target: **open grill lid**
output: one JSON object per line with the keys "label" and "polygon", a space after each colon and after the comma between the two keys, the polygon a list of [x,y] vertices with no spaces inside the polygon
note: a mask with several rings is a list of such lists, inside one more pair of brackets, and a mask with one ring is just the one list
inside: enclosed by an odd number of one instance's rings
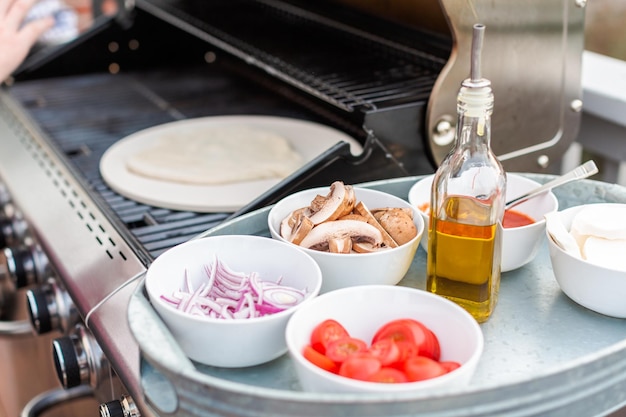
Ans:
{"label": "open grill lid", "polygon": [[450,42],[433,35],[406,29],[350,12],[351,25],[347,25],[336,5],[329,11],[327,3],[306,4],[306,9],[300,7],[297,2],[289,2],[268,0],[254,1],[247,0],[187,1],[139,0],[137,6],[194,35],[269,73],[273,76],[347,112],[368,111],[400,104],[428,100],[434,82],[447,60],[450,50]]}
{"label": "open grill lid", "polygon": [[[451,50],[451,40],[440,35],[398,25],[323,1],[303,3],[297,1],[253,0],[138,0],[133,10],[122,14],[124,18],[107,22],[111,27],[105,30],[102,23],[96,32],[88,32],[63,47],[67,51],[59,56],[58,48],[53,50],[48,61],[38,53],[36,62],[26,64],[16,75],[17,80],[69,74],[76,68],[89,71],[108,70],[112,63],[123,71],[134,67],[192,60],[201,61],[215,59],[211,47],[217,53],[225,53],[244,64],[238,69],[262,83],[273,83],[272,90],[290,96],[291,100],[306,102],[305,107],[339,120],[350,125],[351,134],[364,138],[368,130],[385,145],[387,153],[409,174],[424,173],[423,161],[430,157],[424,145],[424,120],[429,96]],[[128,52],[124,46],[129,35],[136,37],[140,48]],[[111,33],[120,47],[114,52],[110,51]],[[159,33],[163,29],[170,34],[169,40]],[[204,53],[195,48],[201,42]]]}
{"label": "open grill lid", "polygon": [[[65,47],[68,51],[47,61],[39,58],[37,66],[27,66],[17,76],[11,93],[28,111],[106,210],[120,220],[122,230],[147,260],[223,221],[228,214],[201,215],[197,213],[179,212],[142,205],[116,194],[102,180],[98,170],[99,160],[106,149],[118,140],[141,129],[179,119],[224,114],[270,114],[307,119],[331,125],[347,132],[367,146],[366,163],[359,166],[337,162],[346,159],[344,146],[332,149],[310,170],[298,174],[292,184],[254,202],[244,212],[269,204],[288,192],[307,186],[326,185],[339,176],[346,181],[356,182],[432,171],[432,165],[424,152],[412,150],[421,147],[420,126],[430,90],[447,52],[445,40],[426,36],[422,41],[426,51],[418,50],[419,38],[415,32],[356,14],[352,16],[353,26],[289,3],[251,0],[175,1],[138,1],[131,16],[133,24],[128,27],[111,22],[109,29],[87,34]],[[406,130],[411,152],[390,142],[389,149],[376,131],[368,137],[364,125],[385,124],[395,132],[410,112],[411,128]],[[94,74],[112,63],[120,66],[120,74]],[[374,24],[382,26],[376,36],[367,33],[359,25]],[[134,40],[141,46],[135,50],[123,48]],[[111,41],[121,46],[117,52],[110,53]]]}

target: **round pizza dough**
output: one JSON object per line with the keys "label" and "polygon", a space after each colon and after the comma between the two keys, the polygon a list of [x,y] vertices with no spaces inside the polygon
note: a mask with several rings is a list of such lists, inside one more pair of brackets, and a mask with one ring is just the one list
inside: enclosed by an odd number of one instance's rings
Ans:
{"label": "round pizza dough", "polygon": [[291,146],[289,141],[283,137],[272,132],[245,127],[225,126],[217,126],[200,132],[195,130],[164,134],[156,140],[154,145],[129,156],[126,162],[127,169],[135,174],[154,179],[171,182],[201,185],[216,185],[274,178],[283,179],[303,165],[303,158]]}

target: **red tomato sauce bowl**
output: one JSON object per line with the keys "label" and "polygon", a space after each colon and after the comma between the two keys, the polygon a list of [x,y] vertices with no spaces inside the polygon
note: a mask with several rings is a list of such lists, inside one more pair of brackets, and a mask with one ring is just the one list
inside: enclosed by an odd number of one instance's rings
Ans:
{"label": "red tomato sauce bowl", "polygon": [[519,212],[513,209],[509,209],[505,211],[503,219],[503,228],[510,228],[521,227],[533,224],[535,221],[534,219],[525,213]]}
{"label": "red tomato sauce bowl", "polygon": [[[502,261],[501,268],[502,272],[508,272],[524,266],[534,259],[545,238],[545,215],[558,210],[559,203],[554,193],[549,191],[524,202],[507,211],[505,223],[518,213],[529,218],[524,219],[526,223],[533,219],[531,223],[522,225],[518,221],[514,227],[504,227],[502,242]],[[428,213],[422,210],[427,209],[429,205],[432,183],[434,175],[430,175],[420,179],[409,189],[408,200],[412,206],[419,208],[425,223],[427,227],[429,223]],[[507,173],[506,202],[514,199],[541,186],[539,182],[520,174]],[[428,252],[428,232],[422,235],[420,246]]]}
{"label": "red tomato sauce bowl", "polygon": [[[440,296],[418,289],[400,286],[376,285],[365,285],[336,290],[320,295],[296,311],[287,324],[285,335],[289,354],[294,366],[301,388],[305,391],[331,393],[365,393],[371,394],[409,393],[453,390],[468,384],[478,365],[484,348],[484,341],[481,328],[472,316],[456,304]],[[377,334],[383,339],[385,326],[398,320],[415,320],[431,331],[438,341],[437,350],[429,343],[430,354],[436,355],[439,362],[454,362],[461,365],[438,376],[421,380],[391,383],[395,375],[384,374],[379,376],[383,382],[357,379],[362,368],[370,365],[367,361],[360,362],[354,369],[346,371],[347,376],[342,375],[327,361],[328,369],[310,360],[309,353],[312,345],[321,343],[319,335],[312,337],[316,328],[329,319],[341,324],[350,337],[362,340],[368,346],[372,345]],[[420,365],[421,359],[410,365],[416,370]],[[428,353],[420,352],[419,358],[428,358]],[[387,335],[394,331],[387,329]]]}

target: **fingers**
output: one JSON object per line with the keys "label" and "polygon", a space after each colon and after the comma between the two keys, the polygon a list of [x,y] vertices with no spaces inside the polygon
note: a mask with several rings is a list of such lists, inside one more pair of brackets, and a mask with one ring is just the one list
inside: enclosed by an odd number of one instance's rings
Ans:
{"label": "fingers", "polygon": [[29,45],[32,46],[43,33],[54,26],[55,21],[52,15],[29,22],[20,30],[20,38]]}
{"label": "fingers", "polygon": [[14,0],[0,0],[0,19],[4,18],[4,16],[6,16],[8,10],[10,9],[14,2]]}
{"label": "fingers", "polygon": [[41,35],[47,30],[54,25],[54,20],[51,16],[27,23],[13,39],[10,48],[0,62],[0,81],[5,79],[9,75],[23,62],[32,46]]}
{"label": "fingers", "polygon": [[24,20],[24,19],[37,0],[8,0],[8,9],[6,9],[4,14],[0,15],[6,15],[4,23],[8,29],[13,30],[17,30],[20,26]]}

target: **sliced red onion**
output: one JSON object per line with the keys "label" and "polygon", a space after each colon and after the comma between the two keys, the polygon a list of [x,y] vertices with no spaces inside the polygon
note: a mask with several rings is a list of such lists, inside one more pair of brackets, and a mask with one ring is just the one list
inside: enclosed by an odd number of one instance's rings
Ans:
{"label": "sliced red onion", "polygon": [[186,270],[182,288],[170,295],[162,295],[161,299],[179,310],[192,315],[201,315],[215,318],[232,319],[237,319],[259,317],[279,312],[294,306],[301,302],[305,298],[307,291],[287,286],[281,284],[282,276],[278,278],[276,282],[263,281],[257,272],[246,273],[233,271],[224,263],[215,257],[213,262],[204,268],[207,280],[201,284],[194,290]]}

